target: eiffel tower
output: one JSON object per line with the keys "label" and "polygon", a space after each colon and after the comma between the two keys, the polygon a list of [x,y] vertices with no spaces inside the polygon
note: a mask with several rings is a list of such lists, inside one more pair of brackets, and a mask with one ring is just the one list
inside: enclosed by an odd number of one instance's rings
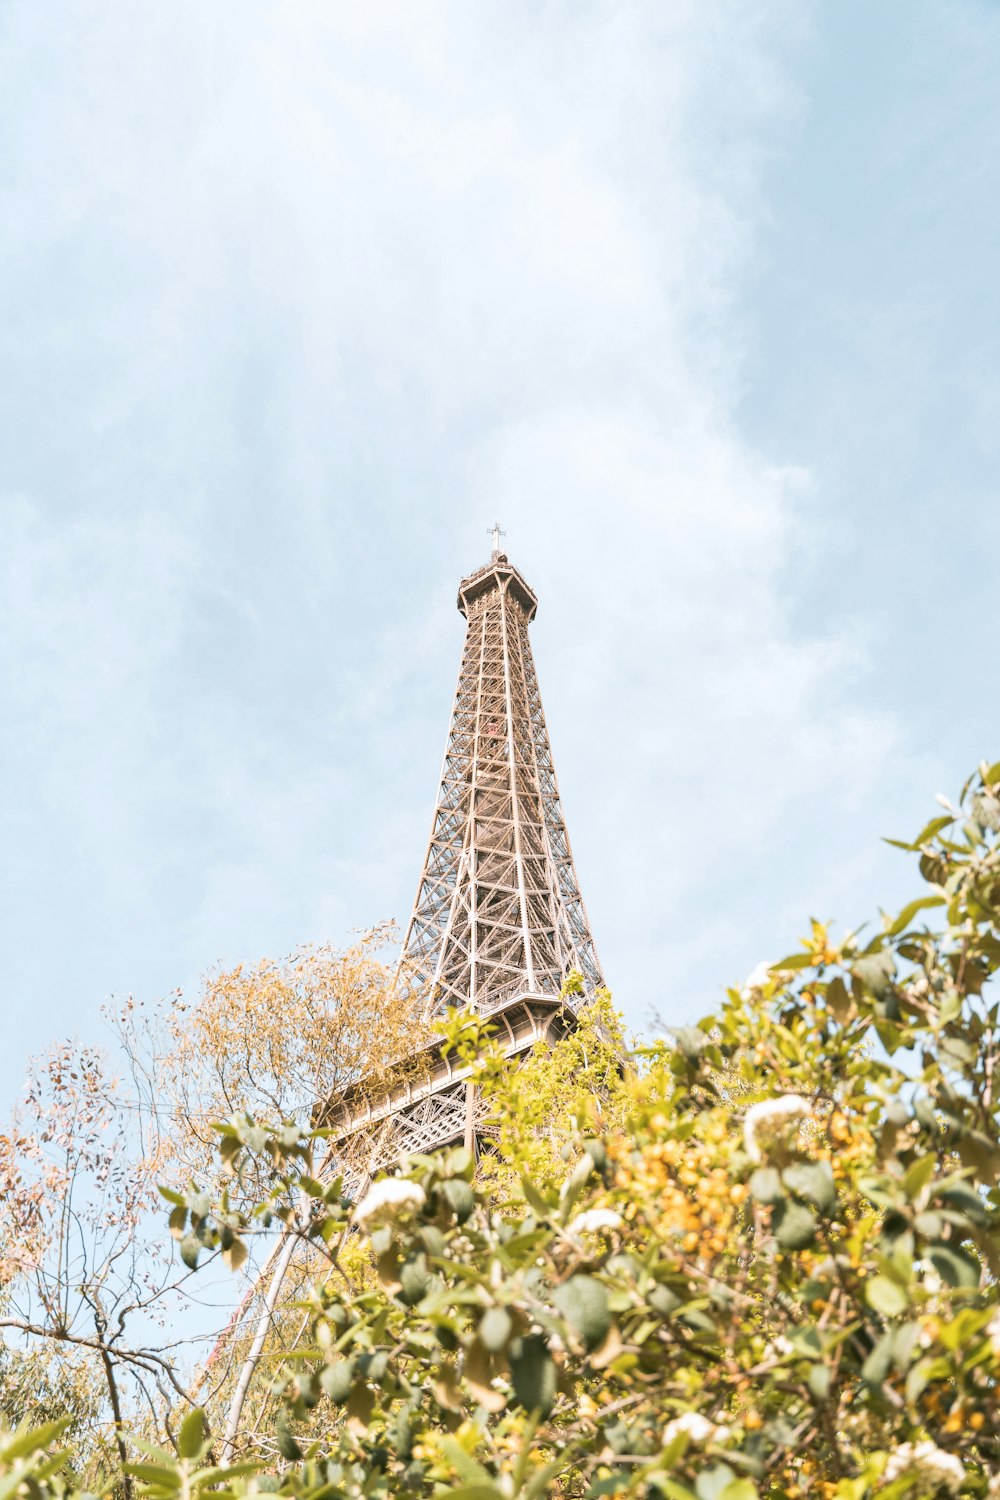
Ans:
{"label": "eiffel tower", "polygon": [[[460,582],[457,605],[468,625],[430,838],[404,943],[402,969],[425,990],[431,1017],[457,1007],[490,1017],[507,1056],[521,1055],[539,1042],[564,1036],[603,980],[578,882],[562,809],[528,634],[537,609],[537,596],[500,548],[501,528],[494,526],[492,560]],[[480,1110],[466,1067],[436,1044],[429,1048],[424,1069],[405,1075],[383,1100],[353,1104],[349,1092],[337,1101],[325,1118],[343,1139],[361,1129],[373,1131],[369,1171],[393,1164],[406,1152],[424,1152],[459,1142],[476,1146]]]}

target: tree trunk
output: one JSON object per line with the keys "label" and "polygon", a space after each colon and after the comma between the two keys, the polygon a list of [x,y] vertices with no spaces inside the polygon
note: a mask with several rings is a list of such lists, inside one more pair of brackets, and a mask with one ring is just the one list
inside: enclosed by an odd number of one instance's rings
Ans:
{"label": "tree trunk", "polygon": [[283,1231],[287,1241],[279,1253],[250,1348],[242,1366],[230,1406],[220,1459],[223,1464],[231,1462],[247,1393],[256,1367],[261,1357],[273,1314],[295,1245],[295,1237],[289,1228]]}
{"label": "tree trunk", "polygon": [[124,1425],[119,1393],[112,1358],[105,1341],[105,1330],[104,1321],[100,1314],[95,1312],[95,1323],[100,1345],[100,1354],[105,1373],[114,1420],[116,1443],[122,1468],[123,1489],[126,1500],[133,1500],[134,1492],[132,1476],[125,1471],[129,1458],[124,1436]]}

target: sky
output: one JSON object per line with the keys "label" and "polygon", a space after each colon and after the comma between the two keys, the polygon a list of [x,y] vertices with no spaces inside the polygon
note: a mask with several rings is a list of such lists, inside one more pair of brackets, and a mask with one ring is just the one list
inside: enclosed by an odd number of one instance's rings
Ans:
{"label": "sky", "polygon": [[5,0],[0,22],[0,928],[4,982],[0,1114],[18,1093],[29,1056],[64,1034],[99,1042],[108,997],[195,991],[204,972],[408,915],[428,834],[462,640],[457,581],[488,558],[491,523],[541,599],[532,640],[579,875],[605,972],[632,1025],[649,1030],[703,1015],[759,961],[791,951],[813,915],[850,928],[908,900],[920,878],[881,838],[913,834],[982,758],[1000,759],[991,652],[1000,569],[999,277],[1000,7],[991,0],[507,0],[502,4],[229,0],[140,7],[122,0]]}

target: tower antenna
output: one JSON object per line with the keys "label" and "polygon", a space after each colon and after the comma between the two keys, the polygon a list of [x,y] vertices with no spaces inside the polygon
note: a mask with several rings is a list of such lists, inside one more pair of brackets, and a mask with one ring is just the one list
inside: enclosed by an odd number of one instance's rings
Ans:
{"label": "tower antenna", "polygon": [[493,545],[492,552],[492,561],[497,560],[501,552],[500,540],[507,535],[505,530],[501,529],[499,522],[495,522],[492,528],[488,528],[488,534],[491,536]]}

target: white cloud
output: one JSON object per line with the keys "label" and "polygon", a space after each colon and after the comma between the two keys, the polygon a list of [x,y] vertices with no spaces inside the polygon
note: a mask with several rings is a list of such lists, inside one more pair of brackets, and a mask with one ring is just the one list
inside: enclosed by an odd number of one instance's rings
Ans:
{"label": "white cloud", "polygon": [[[15,608],[4,660],[33,749],[30,773],[9,744],[5,763],[25,776],[28,824],[62,819],[81,870],[102,857],[132,902],[141,849],[156,868],[156,913],[134,911],[136,986],[164,989],[218,953],[255,953],[379,917],[410,898],[421,853],[460,640],[450,598],[459,570],[477,564],[494,511],[542,601],[542,680],[574,828],[627,991],[647,954],[666,962],[666,907],[711,882],[719,840],[730,839],[746,864],[819,782],[843,805],[875,776],[892,743],[891,724],[854,706],[850,684],[865,662],[855,641],[819,639],[791,613],[787,565],[812,547],[811,476],[742,443],[734,415],[744,331],[736,310],[760,204],[759,167],[768,137],[794,107],[778,38],[799,24],[793,0],[537,6],[177,4],[166,13],[123,5],[37,7],[10,6],[0,76],[15,132],[1,184],[11,311],[3,363],[26,367],[13,420],[18,498],[5,528]],[[51,924],[41,867],[17,907],[32,931]],[[100,943],[80,984],[103,990]],[[122,906],[110,903],[101,942],[115,943]]]}

